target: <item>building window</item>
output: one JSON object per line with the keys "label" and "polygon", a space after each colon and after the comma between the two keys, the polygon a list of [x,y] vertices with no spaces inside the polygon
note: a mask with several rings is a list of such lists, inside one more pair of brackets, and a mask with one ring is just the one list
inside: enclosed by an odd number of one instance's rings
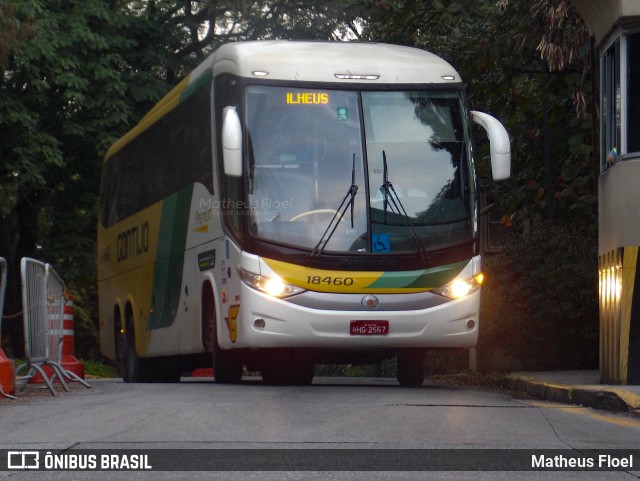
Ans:
{"label": "building window", "polygon": [[627,36],[627,73],[628,77],[627,86],[627,116],[628,120],[626,132],[627,134],[627,153],[640,153],[640,32]]}
{"label": "building window", "polygon": [[602,53],[601,64],[601,171],[605,170],[616,162],[627,158],[640,156],[640,91],[637,87],[640,83],[640,32],[633,33],[621,33]]}
{"label": "building window", "polygon": [[620,71],[620,39],[617,39],[604,53],[602,60],[602,88],[601,99],[602,103],[601,110],[602,114],[601,137],[601,171],[606,170],[610,165],[616,161],[621,152],[621,94]]}

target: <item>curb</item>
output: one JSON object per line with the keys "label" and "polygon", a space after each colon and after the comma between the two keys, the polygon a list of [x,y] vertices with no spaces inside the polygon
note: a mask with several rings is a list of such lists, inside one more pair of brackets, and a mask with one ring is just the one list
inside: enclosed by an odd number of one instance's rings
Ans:
{"label": "curb", "polygon": [[583,385],[562,384],[544,381],[537,378],[518,374],[509,374],[504,377],[504,384],[510,391],[527,394],[533,397],[559,403],[576,404],[602,410],[640,414],[640,396],[623,388],[615,386]]}

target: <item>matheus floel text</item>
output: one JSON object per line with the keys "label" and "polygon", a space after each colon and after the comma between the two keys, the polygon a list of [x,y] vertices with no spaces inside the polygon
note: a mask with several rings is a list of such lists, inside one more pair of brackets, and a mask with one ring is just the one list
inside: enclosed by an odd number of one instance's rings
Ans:
{"label": "matheus floel text", "polygon": [[633,455],[623,456],[613,456],[609,454],[603,454],[596,457],[575,457],[563,455],[548,456],[546,455],[532,455],[531,460],[531,468],[593,468],[608,469],[633,468],[634,464]]}

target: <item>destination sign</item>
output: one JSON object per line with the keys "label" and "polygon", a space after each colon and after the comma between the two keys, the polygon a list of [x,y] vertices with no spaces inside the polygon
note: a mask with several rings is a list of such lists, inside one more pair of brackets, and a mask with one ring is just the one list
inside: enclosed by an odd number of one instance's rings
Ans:
{"label": "destination sign", "polygon": [[286,104],[295,105],[324,105],[329,103],[329,94],[325,92],[287,92],[285,97],[286,99]]}

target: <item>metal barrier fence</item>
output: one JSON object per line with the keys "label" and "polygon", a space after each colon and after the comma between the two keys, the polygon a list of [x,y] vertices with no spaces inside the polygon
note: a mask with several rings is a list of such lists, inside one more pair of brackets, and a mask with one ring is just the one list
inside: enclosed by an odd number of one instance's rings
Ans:
{"label": "metal barrier fence", "polygon": [[61,384],[64,379],[64,375],[63,370],[60,364],[60,359],[62,347],[63,335],[64,306],[66,301],[65,290],[65,286],[62,280],[49,264],[45,264],[45,271],[46,287],[47,297],[46,302],[49,332],[47,337],[48,347],[48,363],[55,362],[54,366],[54,372],[51,378],[52,381],[59,370]]}
{"label": "metal barrier fence", "polygon": [[47,294],[49,321],[50,330],[48,338],[49,342],[49,358],[54,359],[56,368],[51,378],[52,382],[58,374],[61,383],[64,387],[64,378],[71,381],[77,381],[81,383],[86,387],[91,386],[75,373],[65,368],[62,362],[63,348],[63,344],[65,333],[64,325],[65,313],[65,307],[69,301],[64,283],[58,275],[49,264],[46,264]]}
{"label": "metal barrier fence", "polygon": [[91,387],[86,382],[73,373],[65,371],[60,362],[62,352],[64,312],[64,307],[66,300],[64,282],[50,265],[33,259],[23,258],[21,262],[21,275],[25,348],[25,363],[16,368],[16,377],[21,371],[26,370],[26,375],[19,377],[21,391],[25,387],[27,382],[35,376],[39,375],[52,395],[56,394],[52,383],[57,377],[64,390],[69,391],[64,378],[81,382],[87,387]]}

